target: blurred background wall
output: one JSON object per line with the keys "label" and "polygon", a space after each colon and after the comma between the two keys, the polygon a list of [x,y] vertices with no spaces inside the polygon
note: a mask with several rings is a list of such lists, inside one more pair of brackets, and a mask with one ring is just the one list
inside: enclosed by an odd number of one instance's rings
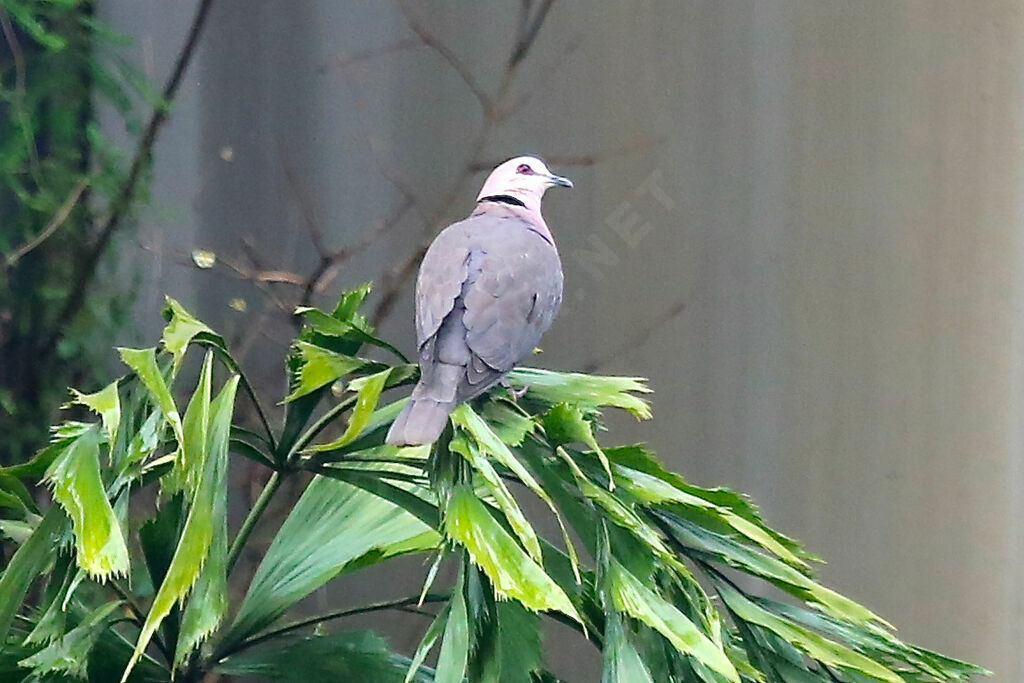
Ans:
{"label": "blurred background wall", "polygon": [[[561,369],[589,368],[651,377],[656,417],[651,424],[616,424],[612,438],[650,441],[670,465],[701,484],[726,484],[751,493],[771,521],[828,559],[824,579],[899,625],[903,637],[995,669],[999,681],[1024,681],[1024,419],[1024,239],[1021,234],[1024,19],[1020,2],[935,0],[558,2],[500,100],[504,117],[489,124],[471,87],[423,35],[444,44],[490,98],[501,87],[518,9],[515,2],[410,3],[406,15],[392,3],[216,1],[198,56],[156,146],[152,201],[119,247],[124,268],[140,274],[136,326],[118,344],[153,336],[163,293],[179,298],[243,347],[247,364],[272,390],[282,379],[276,363],[293,328],[286,312],[302,294],[294,284],[262,281],[254,274],[280,271],[309,277],[324,253],[366,241],[370,246],[325,275],[312,301],[326,304],[340,289],[373,278],[400,295],[381,323],[385,334],[412,349],[411,284],[394,275],[418,242],[470,210],[485,165],[519,153],[538,152],[578,183],[574,192],[549,194],[545,210],[565,257],[567,306],[544,342],[543,365]],[[99,14],[134,40],[128,54],[156,83],[165,79],[193,11],[191,2],[101,0]],[[194,267],[192,249],[214,251],[218,265],[206,271]],[[414,565],[406,578],[417,587],[424,568]],[[380,587],[357,576],[350,591]],[[418,627],[395,644],[406,648],[420,635]],[[572,650],[560,648],[565,673]]]}

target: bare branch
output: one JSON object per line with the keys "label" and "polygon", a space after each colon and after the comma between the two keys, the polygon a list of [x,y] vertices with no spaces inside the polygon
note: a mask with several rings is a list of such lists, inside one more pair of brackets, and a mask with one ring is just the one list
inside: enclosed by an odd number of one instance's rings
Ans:
{"label": "bare branch", "polygon": [[366,231],[362,237],[354,243],[340,249],[329,256],[322,265],[308,280],[306,284],[308,295],[303,302],[307,305],[313,293],[321,293],[337,275],[341,267],[345,262],[361,253],[374,244],[379,236],[399,223],[414,204],[414,200],[410,197],[406,197],[387,218],[378,221]]}
{"label": "bare branch", "polygon": [[568,40],[558,57],[548,64],[542,71],[537,81],[532,88],[511,102],[501,107],[497,113],[498,118],[503,119],[510,117],[525,107],[532,99],[535,94],[543,89],[555,74],[567,63],[568,59],[582,44],[584,35],[578,34]]}
{"label": "bare branch", "polygon": [[524,31],[522,26],[508,63],[508,69],[513,69],[525,58],[545,21],[547,15],[554,3],[554,0],[543,0],[539,9],[534,13],[532,21],[527,22]]}
{"label": "bare branch", "polygon": [[0,26],[11,51],[15,69],[15,90],[16,114],[21,120],[21,131],[25,138],[25,145],[29,153],[29,162],[35,179],[39,181],[41,173],[41,166],[35,140],[32,134],[28,114],[25,109],[26,91],[26,70],[24,54],[8,13],[6,9],[0,8]]}
{"label": "bare branch", "polygon": [[580,372],[592,373],[600,369],[616,359],[644,346],[656,332],[679,316],[685,309],[685,302],[680,300],[674,304],[625,342],[604,355],[582,364]]}
{"label": "bare branch", "polygon": [[17,37],[8,13],[6,9],[0,8],[0,25],[11,52],[15,69],[15,88],[17,92],[24,93],[26,86],[26,72],[24,54]]}
{"label": "bare branch", "polygon": [[118,193],[111,204],[107,218],[103,223],[98,237],[82,258],[71,287],[59,314],[54,321],[54,329],[40,351],[40,357],[47,358],[53,353],[71,321],[81,309],[90,285],[95,277],[98,265],[116,231],[120,228],[134,201],[136,190],[144,171],[148,167],[157,135],[168,114],[170,106],[176,95],[184,75],[195,53],[202,30],[205,25],[213,0],[200,0],[182,48],[162,92],[161,101],[154,109],[139,141],[129,172]]}
{"label": "bare branch", "polygon": [[326,258],[328,251],[324,243],[324,232],[319,218],[314,214],[313,203],[299,182],[286,152],[278,139],[276,143],[287,187],[292,192],[299,207],[303,224],[318,255],[322,258]]}
{"label": "bare branch", "polygon": [[424,42],[419,38],[408,37],[385,45],[356,52],[351,54],[339,53],[333,55],[318,68],[318,73],[323,74],[333,68],[338,68],[344,70],[353,65],[396,53],[425,46]]}
{"label": "bare branch", "polygon": [[443,58],[460,77],[478,101],[485,114],[493,110],[491,97],[484,91],[467,65],[447,45],[431,32],[427,28],[409,9],[405,0],[399,0],[398,5],[409,27],[419,38],[423,43],[431,48]]}
{"label": "bare branch", "polygon": [[66,221],[77,204],[84,191],[95,177],[91,175],[80,180],[75,186],[53,216],[47,225],[39,234],[16,249],[5,257],[5,267],[9,268],[14,266],[24,256],[38,247],[58,230]]}
{"label": "bare branch", "polygon": [[521,0],[516,33],[517,42],[525,34],[528,29],[528,24],[531,13],[533,1],[531,0]]}

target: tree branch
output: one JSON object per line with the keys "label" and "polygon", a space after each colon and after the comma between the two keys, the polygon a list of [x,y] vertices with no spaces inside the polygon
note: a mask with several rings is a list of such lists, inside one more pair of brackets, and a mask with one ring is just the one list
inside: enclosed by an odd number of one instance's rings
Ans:
{"label": "tree branch", "polygon": [[7,10],[0,7],[0,27],[11,51],[15,70],[15,115],[21,120],[20,125],[21,131],[25,138],[25,146],[28,151],[31,171],[36,182],[40,182],[41,166],[35,139],[32,132],[28,113],[25,108],[26,94],[26,68],[24,54]]}
{"label": "tree branch", "polygon": [[40,356],[45,359],[52,355],[71,321],[81,309],[90,286],[95,277],[99,262],[106,251],[115,232],[120,228],[134,201],[137,187],[145,170],[149,165],[157,135],[167,116],[185,73],[193,58],[213,0],[200,0],[184,43],[162,92],[161,100],[154,109],[140,139],[127,176],[118,193],[112,201],[106,220],[102,224],[96,241],[86,250],[59,315],[54,319],[54,329],[41,348]]}
{"label": "tree branch", "polygon": [[9,268],[14,266],[21,258],[39,246],[59,229],[65,222],[77,204],[84,191],[95,177],[91,175],[80,180],[75,186],[53,216],[45,228],[37,235],[16,249],[5,257],[5,267]]}
{"label": "tree branch", "polygon": [[[519,34],[508,63],[508,68],[513,69],[525,58],[545,21],[547,15],[554,3],[554,0],[543,0],[540,7],[533,16],[532,21],[521,22]],[[525,8],[527,14],[530,8]]]}
{"label": "tree branch", "polygon": [[478,101],[485,114],[493,110],[492,99],[482,88],[470,69],[455,53],[450,47],[428,30],[410,10],[406,2],[399,0],[398,5],[409,27],[419,38],[422,42],[440,55],[460,77]]}
{"label": "tree branch", "polygon": [[645,345],[657,331],[679,316],[685,309],[685,302],[681,300],[674,304],[637,333],[629,338],[623,343],[604,355],[590,360],[582,365],[580,371],[586,373],[593,373],[614,360],[632,351]]}

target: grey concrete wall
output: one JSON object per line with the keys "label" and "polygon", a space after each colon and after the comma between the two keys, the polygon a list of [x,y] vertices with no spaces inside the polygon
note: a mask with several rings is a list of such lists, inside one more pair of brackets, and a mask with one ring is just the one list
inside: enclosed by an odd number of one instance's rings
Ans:
{"label": "grey concrete wall", "polygon": [[[1019,2],[872,1],[558,3],[515,87],[537,86],[536,97],[488,141],[489,157],[533,150],[552,157],[608,150],[642,136],[662,138],[657,145],[586,167],[562,169],[578,181],[575,192],[550,196],[546,211],[566,258],[567,308],[545,341],[545,364],[568,369],[602,357],[680,301],[687,308],[639,347],[612,359],[604,370],[651,376],[657,417],[649,425],[617,424],[616,437],[649,440],[675,468],[702,484],[730,484],[754,495],[772,521],[828,559],[824,578],[895,622],[907,639],[977,661],[997,671],[996,681],[1024,681],[1021,523],[1024,501],[1021,143],[1024,20]],[[472,97],[456,75],[430,50],[401,51],[360,64],[345,76],[331,61],[408,35],[401,17],[389,3],[218,1],[200,57],[157,150],[154,205],[141,223],[183,249],[201,245],[228,254],[249,234],[270,267],[307,272],[312,266],[302,207],[310,207],[332,244],[340,244],[388,213],[400,197],[380,168],[412,188],[424,213],[437,209],[480,121]],[[488,88],[498,75],[515,18],[515,3],[416,4],[423,20],[465,60]],[[242,330],[253,321],[227,308],[229,298],[246,297],[252,316],[263,310],[259,292],[243,283],[135,254],[154,277],[142,292],[171,291],[226,329]],[[104,0],[102,13],[150,50],[157,76],[181,34],[187,4]],[[415,212],[336,279],[336,287],[360,282],[395,263],[423,230]],[[272,357],[289,331],[281,318],[272,316],[253,358]],[[383,329],[411,347],[411,304],[407,295]],[[450,220],[469,211],[473,180],[444,214]],[[549,78],[546,67],[577,39],[580,45]],[[669,203],[650,192],[650,181],[667,192]]]}

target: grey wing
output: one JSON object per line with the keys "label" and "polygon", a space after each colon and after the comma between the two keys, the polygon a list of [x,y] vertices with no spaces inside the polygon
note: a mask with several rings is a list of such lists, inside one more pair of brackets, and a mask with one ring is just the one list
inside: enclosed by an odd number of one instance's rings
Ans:
{"label": "grey wing", "polygon": [[420,349],[436,335],[444,319],[451,313],[467,279],[471,247],[469,234],[462,221],[450,226],[440,233],[428,249],[421,264],[416,285],[416,319],[417,345]]}
{"label": "grey wing", "polygon": [[478,274],[468,282],[463,292],[463,322],[467,332],[467,344],[472,354],[472,368],[485,374],[490,370],[502,375],[533,350],[552,321],[560,305],[562,290],[562,272],[557,250],[536,232],[518,226],[497,234],[493,243],[484,245],[485,256]]}

